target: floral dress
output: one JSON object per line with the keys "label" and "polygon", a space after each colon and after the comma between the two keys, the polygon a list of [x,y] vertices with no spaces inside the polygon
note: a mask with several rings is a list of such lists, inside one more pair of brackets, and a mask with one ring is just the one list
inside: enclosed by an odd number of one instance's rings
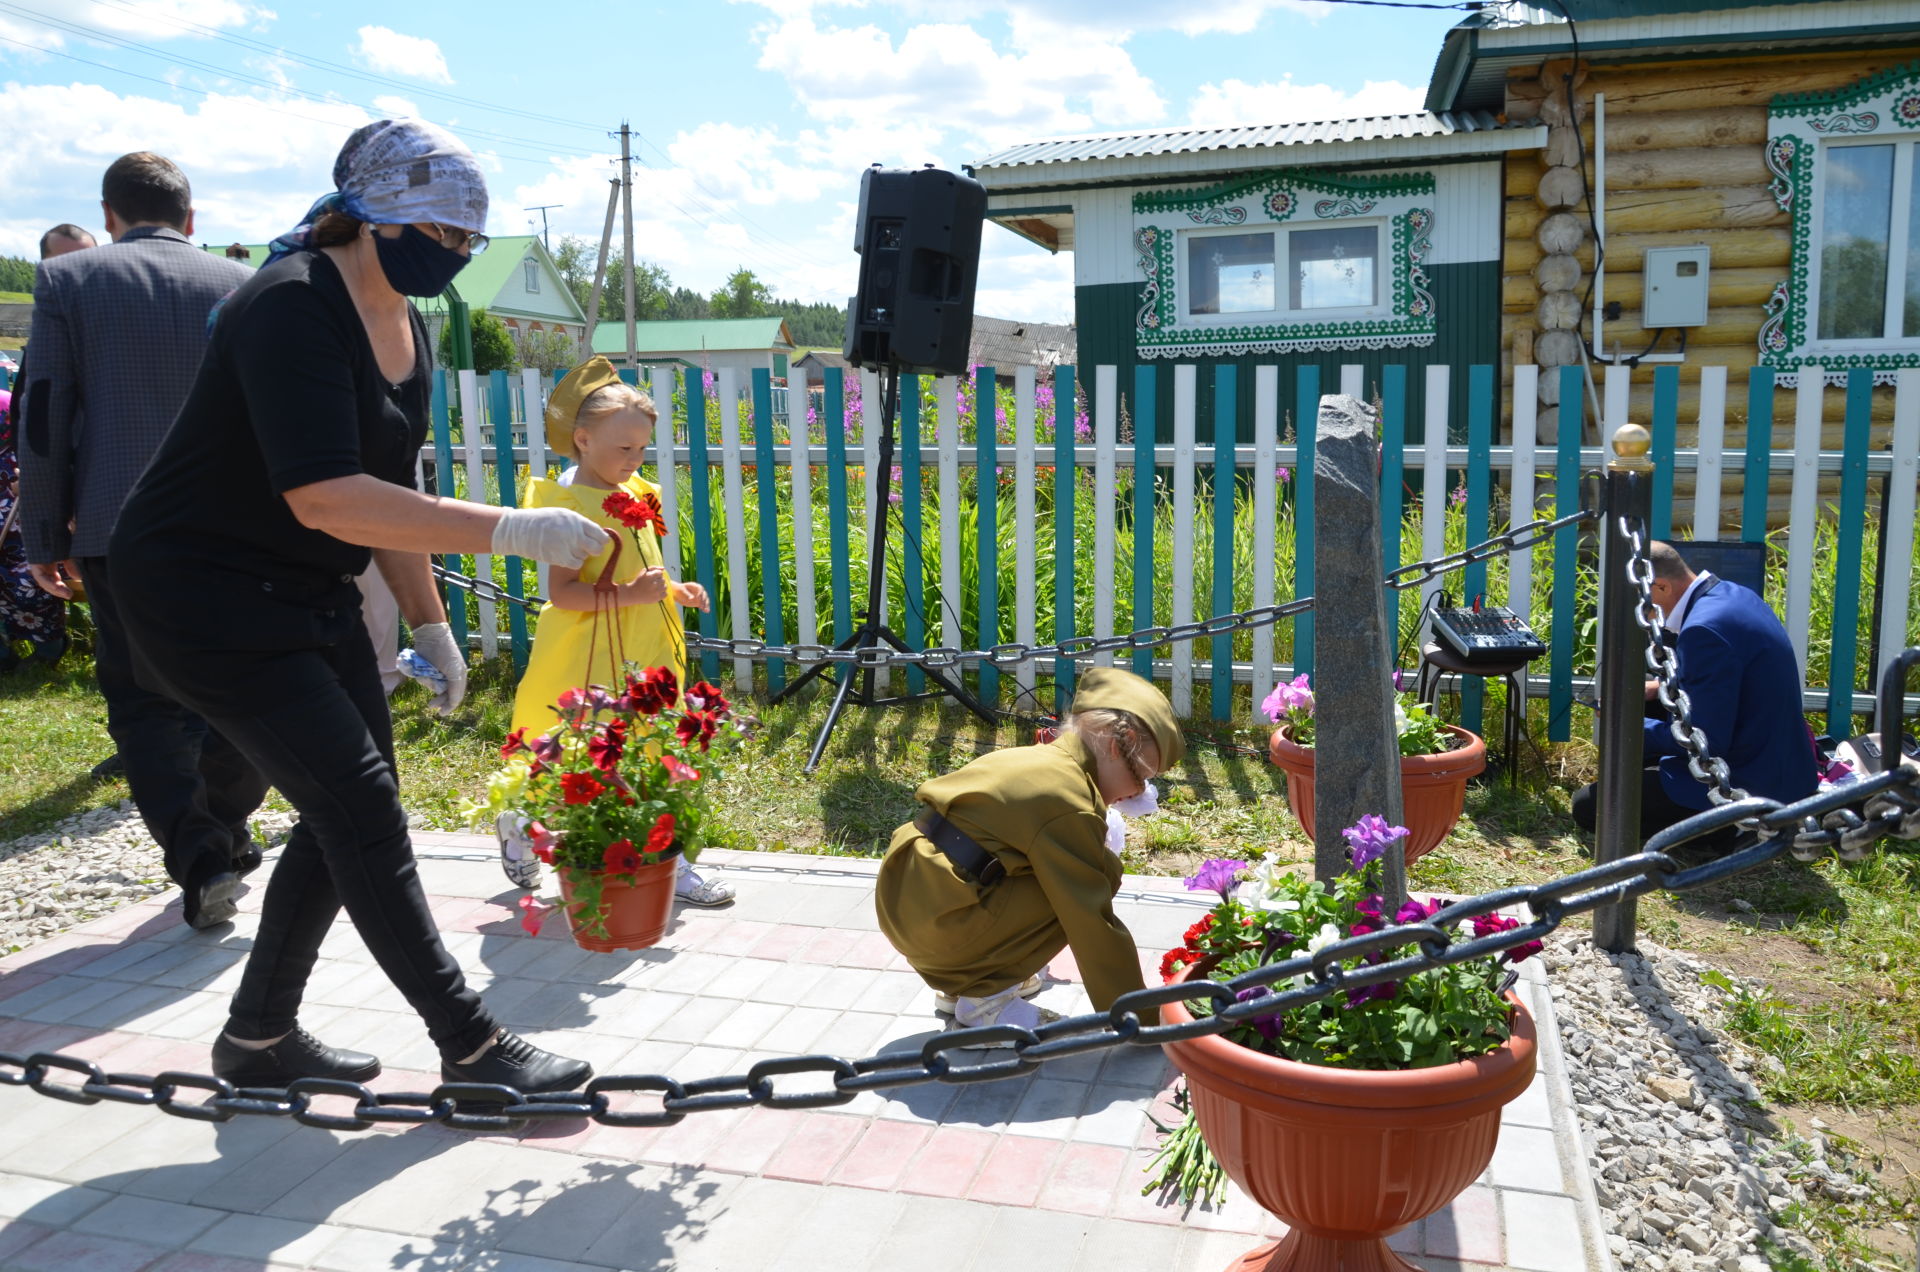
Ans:
{"label": "floral dress", "polygon": [[[41,589],[28,571],[23,539],[16,525],[0,541],[0,641],[0,668],[13,665],[16,641],[31,641],[35,656],[56,659],[65,647],[65,603]],[[15,513],[19,474],[14,415],[9,394],[0,389],[0,525],[6,525]]]}

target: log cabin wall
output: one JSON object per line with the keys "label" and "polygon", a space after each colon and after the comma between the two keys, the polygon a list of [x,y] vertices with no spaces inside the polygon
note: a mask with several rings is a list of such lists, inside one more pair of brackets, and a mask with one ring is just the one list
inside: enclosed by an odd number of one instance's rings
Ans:
{"label": "log cabin wall", "polygon": [[[1700,366],[1728,366],[1727,445],[1745,445],[1747,370],[1758,363],[1757,341],[1769,294],[1790,272],[1790,219],[1772,198],[1764,155],[1770,102],[1777,94],[1833,91],[1920,57],[1920,42],[1884,50],[1628,63],[1582,63],[1574,72],[1574,118],[1567,115],[1564,59],[1508,74],[1505,111],[1511,120],[1540,120],[1551,128],[1548,147],[1507,156],[1502,291],[1502,361],[1507,386],[1515,363],[1563,365],[1579,358],[1569,325],[1577,307],[1580,330],[1591,336],[1591,300],[1581,307],[1593,270],[1593,244],[1573,133],[1576,127],[1591,176],[1594,93],[1604,93],[1606,143],[1604,299],[1621,305],[1621,319],[1603,324],[1598,348],[1633,353],[1645,347],[1651,334],[1640,325],[1644,252],[1653,247],[1708,245],[1712,255],[1707,325],[1690,329],[1681,379],[1680,441],[1693,445]],[[1874,445],[1885,446],[1894,407],[1891,387],[1873,391]],[[1652,406],[1651,364],[1642,364],[1629,408],[1634,421],[1646,422]],[[1831,389],[1826,396],[1826,447],[1839,448],[1843,393]],[[1793,392],[1776,390],[1775,421],[1793,420]],[[1542,434],[1558,426],[1557,399],[1542,402]],[[1784,479],[1770,504],[1784,517]],[[1670,331],[1657,350],[1671,353],[1678,345]],[[1542,375],[1541,384],[1558,389],[1558,375]]]}

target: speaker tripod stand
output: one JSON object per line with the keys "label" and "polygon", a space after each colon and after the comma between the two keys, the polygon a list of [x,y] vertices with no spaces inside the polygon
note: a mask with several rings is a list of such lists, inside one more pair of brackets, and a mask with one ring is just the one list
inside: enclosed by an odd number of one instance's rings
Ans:
{"label": "speaker tripod stand", "polygon": [[[914,652],[911,646],[888,627],[882,619],[891,480],[899,373],[897,366],[884,367],[883,417],[872,509],[874,536],[870,554],[867,605],[859,626],[835,649],[856,651],[887,646],[904,653]],[[953,676],[932,667],[920,669],[937,688],[926,692],[882,696],[877,693],[877,667],[856,668],[840,684],[828,714],[815,740],[804,771],[814,773],[843,710],[850,701],[866,706],[886,706],[949,696],[987,723],[998,724],[997,717]],[[774,703],[781,702],[839,663],[823,662],[812,667],[772,697]]]}

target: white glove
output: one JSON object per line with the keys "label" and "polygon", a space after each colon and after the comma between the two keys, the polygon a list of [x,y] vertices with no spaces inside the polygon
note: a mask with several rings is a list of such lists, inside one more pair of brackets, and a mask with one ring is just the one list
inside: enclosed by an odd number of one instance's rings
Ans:
{"label": "white glove", "polygon": [[467,670],[464,657],[446,622],[436,622],[414,628],[412,632],[416,651],[434,666],[445,680],[445,688],[430,699],[429,706],[444,716],[449,715],[463,702],[467,687]]}
{"label": "white glove", "polygon": [[492,533],[492,551],[498,555],[523,557],[545,563],[576,569],[608,544],[608,532],[593,521],[569,509],[553,507],[506,509]]}

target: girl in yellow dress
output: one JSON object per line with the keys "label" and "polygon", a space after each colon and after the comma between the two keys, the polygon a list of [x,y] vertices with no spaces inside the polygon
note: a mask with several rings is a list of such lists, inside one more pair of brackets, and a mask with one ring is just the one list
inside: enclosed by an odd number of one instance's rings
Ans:
{"label": "girl in yellow dress", "polygon": [[[679,606],[708,610],[710,601],[701,584],[675,581],[665,571],[659,534],[651,527],[632,529],[603,506],[614,491],[658,507],[658,488],[637,473],[654,431],[658,413],[650,397],[622,381],[608,359],[596,357],[574,369],[552,392],[544,420],[549,449],[579,461],[558,480],[535,477],[527,490],[527,507],[567,507],[621,535],[622,548],[615,570],[619,648],[626,661],[642,667],[666,666],[684,686],[687,660]],[[556,702],[564,691],[592,682],[612,684],[622,675],[604,629],[595,640],[595,584],[607,569],[614,549],[610,544],[578,569],[544,567],[541,588],[548,601],[539,611],[529,663],[516,692],[511,727],[535,736],[557,725]],[[514,814],[504,814],[497,826],[504,870],[517,885],[530,888],[538,879],[537,862]],[[732,902],[732,888],[722,880],[702,880],[682,857],[676,892],[681,900],[706,907]]]}

